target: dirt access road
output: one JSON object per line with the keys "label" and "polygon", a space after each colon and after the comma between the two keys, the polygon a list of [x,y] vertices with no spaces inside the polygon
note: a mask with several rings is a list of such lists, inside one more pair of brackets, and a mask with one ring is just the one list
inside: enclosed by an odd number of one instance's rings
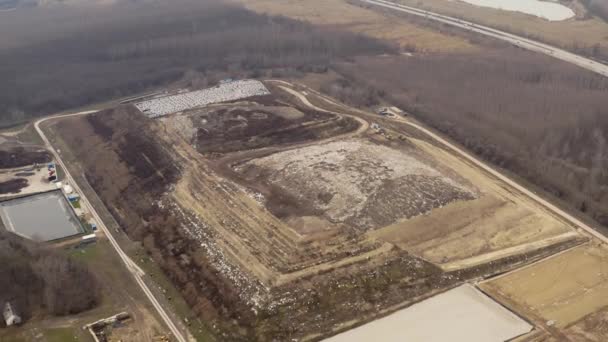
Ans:
{"label": "dirt access road", "polygon": [[[392,118],[420,131],[448,148],[471,163],[492,175],[551,211],[556,215],[572,225],[585,231],[591,236],[596,238],[605,243],[608,243],[608,238],[597,231],[593,228],[542,198],[530,190],[521,185],[499,172],[462,149],[420,125],[411,121],[406,118],[396,116]],[[334,105],[343,106],[317,92],[315,92],[315,96],[319,96],[324,100]],[[294,84],[287,82],[274,80],[290,87],[295,88]],[[297,92],[301,95],[297,98],[306,98],[306,94],[301,92]],[[305,104],[310,102],[306,99]]]}
{"label": "dirt access road", "polygon": [[378,0],[358,0],[362,2],[378,6],[392,10],[422,17],[473,32],[501,40],[522,48],[535,52],[544,54],[578,66],[601,75],[608,77],[608,66],[590,59],[547,44],[495,29],[468,21],[435,13],[409,6],[398,4],[390,1]]}
{"label": "dirt access road", "polygon": [[[355,116],[343,113],[339,113],[320,108],[311,103],[306,97],[305,94],[302,94],[292,89],[284,86],[279,86],[280,88],[299,99],[303,103],[310,108],[318,111],[325,112],[337,115],[342,115],[347,116],[359,122],[361,126],[357,130],[353,132],[348,134],[348,136],[353,136],[358,135],[364,132],[369,128],[369,124],[367,121]],[[273,80],[273,82],[281,83],[281,81]],[[292,85],[287,82],[282,83],[288,85]],[[320,142],[314,142],[317,144]],[[344,138],[344,136],[341,137]]]}
{"label": "dirt access road", "polygon": [[183,332],[179,329],[172,319],[161,305],[144,281],[143,277],[145,273],[122,249],[93,207],[88,200],[85,195],[69,172],[69,170],[65,165],[59,154],[54,148],[40,127],[42,123],[48,120],[57,119],[68,117],[86,115],[98,112],[96,111],[86,111],[75,113],[43,118],[35,122],[35,128],[42,139],[47,149],[52,153],[55,160],[61,167],[64,171],[66,179],[81,197],[80,203],[89,211],[96,221],[99,227],[110,242],[129,271],[133,276],[137,283],[153,305],[162,319],[170,330],[175,338],[179,342],[186,342],[194,340],[191,336],[185,337]]}

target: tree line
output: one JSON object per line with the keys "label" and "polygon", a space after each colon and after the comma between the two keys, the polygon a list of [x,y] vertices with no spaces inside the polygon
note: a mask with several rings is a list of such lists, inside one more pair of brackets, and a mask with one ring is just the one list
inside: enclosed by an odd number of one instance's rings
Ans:
{"label": "tree line", "polygon": [[352,64],[343,63],[335,67],[349,80],[349,84],[375,88],[377,93],[384,94],[386,100],[409,111],[419,119],[440,130],[487,160],[527,179],[588,214],[602,224],[608,225],[608,79],[571,65],[512,47],[504,47],[471,54],[448,54],[402,58],[363,58]]}
{"label": "tree line", "polygon": [[263,76],[268,70],[325,70],[331,61],[356,55],[383,53],[395,50],[391,46],[369,38],[336,30],[317,28],[299,21],[256,14],[247,10],[215,0],[194,1],[190,0],[180,0],[171,3],[123,2],[102,7],[60,7],[61,13],[56,7],[14,12],[14,16],[0,19],[0,30],[5,36],[0,39],[0,127],[21,122],[33,117],[140,92],[181,79],[187,73],[193,71],[204,78],[216,78],[220,75],[239,77]]}
{"label": "tree line", "polygon": [[99,288],[95,277],[83,264],[76,262],[68,257],[37,243],[25,240],[3,230],[3,227],[0,231],[0,305],[8,301],[14,304],[20,316],[26,320],[34,314],[66,315],[78,313],[94,307],[99,301]]}

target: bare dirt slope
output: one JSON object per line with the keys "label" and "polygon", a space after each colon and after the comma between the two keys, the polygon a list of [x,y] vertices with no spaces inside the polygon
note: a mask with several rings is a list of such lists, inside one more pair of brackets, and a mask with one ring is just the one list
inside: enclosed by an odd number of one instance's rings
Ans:
{"label": "bare dirt slope", "polygon": [[[284,338],[331,330],[335,323],[373,314],[373,306],[365,305],[366,298],[375,302],[394,303],[431,291],[429,284],[449,283],[457,279],[447,277],[435,267],[388,245],[359,236],[335,235],[312,241],[304,239],[266,210],[240,187],[217,176],[205,158],[189,142],[167,130],[160,122],[147,119],[130,106],[84,118],[71,118],[60,122],[56,128],[61,134],[79,157],[89,180],[116,218],[132,237],[142,241],[150,253],[181,290],[189,304],[206,320],[216,323],[216,330],[236,340]],[[344,289],[337,288],[336,281],[349,283],[356,280],[370,285]],[[346,311],[347,306],[331,304],[359,301],[360,312]],[[385,292],[387,286],[403,289],[396,292]],[[391,278],[404,280],[396,284],[389,282]],[[417,282],[429,278],[428,282]]]}
{"label": "bare dirt slope", "polygon": [[161,119],[169,129],[191,143],[196,149],[205,155],[209,156],[286,144],[290,144],[319,139],[336,135],[353,130],[357,127],[357,122],[347,118],[313,110],[300,106],[289,105],[285,100],[273,95],[255,97],[245,101],[237,101],[233,103],[214,105],[168,116]]}
{"label": "bare dirt slope", "polygon": [[[572,231],[568,224],[554,217],[551,213],[528,198],[506,188],[502,184],[444,150],[420,140],[413,140],[417,146],[453,169],[459,174],[480,189],[479,198],[466,202],[456,202],[435,210],[426,215],[422,215],[409,220],[405,220],[372,233],[376,237],[396,244],[428,260],[449,267],[451,262],[458,261],[463,262],[470,258],[527,243],[539,241],[563,234],[567,234]],[[470,261],[474,263],[481,263],[486,260],[477,258]],[[564,238],[573,238],[569,234]],[[466,262],[458,266],[465,266]]]}
{"label": "bare dirt slope", "polygon": [[[400,220],[409,221],[430,210],[429,215],[448,203],[477,203],[474,198],[496,193],[501,186],[462,162],[434,144],[420,142],[404,130],[400,139],[390,138],[398,133],[368,128],[370,116],[348,109],[322,109],[318,97],[286,86],[272,89],[281,106],[261,98],[205,108],[157,120],[148,119],[133,107],[125,106],[88,116],[61,120],[55,128],[79,160],[88,180],[131,238],[139,241],[177,286],[190,306],[222,338],[239,341],[305,339],[316,340],[397,309],[473,277],[501,272],[578,243],[578,237],[505,255],[499,255],[475,265],[467,265],[448,272],[419,257],[415,248],[401,246],[392,238],[378,238],[364,232]],[[277,215],[272,206],[272,195],[293,205],[292,217]],[[470,251],[476,255],[514,245],[514,241],[497,239],[490,248],[486,246]],[[543,227],[518,241],[534,241],[543,234],[550,236],[558,233]],[[487,225],[477,225],[467,233],[480,240],[487,235]],[[461,259],[456,242],[438,255]],[[266,140],[259,138],[292,126],[291,133]],[[509,200],[532,211],[539,209],[513,195]],[[395,203],[381,205],[390,195]],[[418,234],[423,235],[426,227],[418,226]]]}

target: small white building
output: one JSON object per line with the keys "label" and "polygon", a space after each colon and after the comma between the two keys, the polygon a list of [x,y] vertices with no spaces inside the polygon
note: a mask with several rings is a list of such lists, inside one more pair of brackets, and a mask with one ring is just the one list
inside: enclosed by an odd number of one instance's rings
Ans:
{"label": "small white building", "polygon": [[12,305],[8,302],[7,302],[4,307],[3,314],[4,319],[6,324],[6,326],[10,326],[17,325],[21,324],[21,317],[17,315]]}

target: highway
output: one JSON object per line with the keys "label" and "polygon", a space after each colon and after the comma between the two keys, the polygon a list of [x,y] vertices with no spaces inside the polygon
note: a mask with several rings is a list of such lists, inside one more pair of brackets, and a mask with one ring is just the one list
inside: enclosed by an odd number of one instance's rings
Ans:
{"label": "highway", "polygon": [[398,4],[390,1],[380,0],[358,0],[358,1],[385,8],[422,17],[490,37],[504,41],[511,44],[534,52],[540,53],[578,66],[601,75],[608,77],[608,65],[603,64],[590,59],[550,45],[503,31],[464,20],[424,10],[409,6]]}
{"label": "highway", "polygon": [[117,253],[144,293],[148,298],[177,341],[180,342],[187,342],[190,340],[185,338],[183,334],[166,312],[162,306],[155,297],[143,280],[145,273],[122,249],[96,211],[72,176],[61,158],[60,154],[54,148],[40,127],[40,124],[48,120],[56,119],[74,116],[89,115],[97,111],[84,111],[81,112],[43,118],[35,122],[35,128],[37,132],[42,139],[46,147],[52,154],[57,164],[61,167],[65,174],[65,179],[81,197],[80,201],[84,208],[89,211],[95,220],[98,226],[103,232]]}

